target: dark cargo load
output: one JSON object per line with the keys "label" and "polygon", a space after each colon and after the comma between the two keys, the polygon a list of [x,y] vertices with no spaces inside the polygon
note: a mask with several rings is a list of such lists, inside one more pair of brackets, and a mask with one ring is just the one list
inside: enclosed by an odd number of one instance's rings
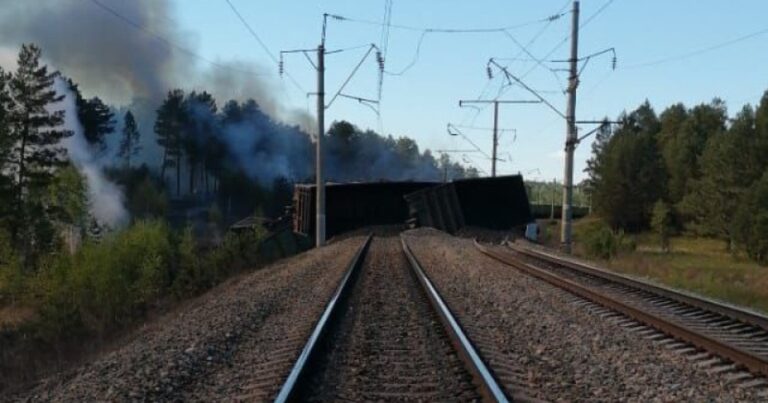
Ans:
{"label": "dark cargo load", "polygon": [[415,226],[427,226],[453,233],[464,226],[480,227],[495,230],[508,230],[527,224],[533,220],[527,195],[522,176],[513,175],[491,178],[464,179],[425,189],[406,195],[410,212],[410,225]]}
{"label": "dark cargo load", "polygon": [[522,175],[512,175],[492,178],[464,179],[453,182],[464,215],[465,225],[498,230],[508,230],[514,227],[530,223],[533,219]]}
{"label": "dark cargo load", "polygon": [[[404,198],[406,194],[428,187],[435,186],[436,182],[370,182],[368,183],[353,183],[339,184],[333,183],[326,185],[326,238],[342,233],[367,226],[378,225],[404,224],[408,218],[408,206]],[[293,206],[293,231],[299,233],[313,237],[315,232],[315,200],[316,186],[312,184],[301,184],[294,187]]]}

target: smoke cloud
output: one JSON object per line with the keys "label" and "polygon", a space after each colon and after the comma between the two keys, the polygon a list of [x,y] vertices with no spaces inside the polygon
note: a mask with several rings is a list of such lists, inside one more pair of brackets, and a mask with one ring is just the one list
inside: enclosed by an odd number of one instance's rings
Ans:
{"label": "smoke cloud", "polygon": [[66,95],[61,104],[57,104],[56,107],[62,107],[65,112],[65,119],[64,128],[73,131],[73,135],[62,140],[62,145],[66,148],[69,158],[77,169],[86,179],[88,190],[88,197],[90,213],[100,224],[104,224],[113,229],[124,226],[128,221],[129,215],[124,206],[124,198],[122,190],[115,184],[107,179],[103,174],[104,162],[98,158],[87,142],[83,133],[83,129],[78,119],[75,97],[65,81],[57,77],[55,84],[57,93]]}
{"label": "smoke cloud", "polygon": [[[41,46],[46,62],[77,82],[85,97],[97,96],[117,107],[117,118],[121,121],[126,109],[131,109],[138,122],[143,150],[137,160],[157,169],[163,157],[154,133],[155,112],[169,89],[182,88],[187,92],[204,90],[216,97],[220,110],[226,100],[256,100],[260,114],[222,128],[221,137],[228,147],[234,163],[264,185],[279,177],[295,180],[305,180],[313,175],[314,157],[312,139],[307,133],[314,132],[314,118],[301,110],[289,110],[276,101],[280,89],[277,82],[252,73],[273,70],[273,66],[260,66],[240,61],[215,61],[215,66],[189,54],[196,51],[193,32],[183,31],[174,21],[174,12],[171,0],[37,0],[33,1],[0,0],[0,62],[7,66],[8,48],[15,54],[22,43],[32,42]],[[328,178],[334,180],[372,180],[439,179],[441,174],[432,156],[417,155],[404,161],[392,141],[370,133],[362,133],[351,148],[335,147],[331,138],[326,156]],[[72,154],[96,189],[108,189],[110,184],[92,173],[90,167],[99,165],[76,138],[71,140]],[[99,213],[106,219],[119,221],[122,213],[117,209]],[[120,204],[113,200],[108,203],[93,203],[96,208],[110,209]],[[114,151],[121,124],[107,141]]]}

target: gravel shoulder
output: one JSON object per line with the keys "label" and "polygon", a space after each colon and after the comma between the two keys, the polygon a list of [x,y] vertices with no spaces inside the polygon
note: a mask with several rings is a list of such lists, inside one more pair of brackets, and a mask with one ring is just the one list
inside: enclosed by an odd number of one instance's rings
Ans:
{"label": "gravel shoulder", "polygon": [[274,396],[307,338],[315,321],[336,287],[348,264],[365,237],[352,237],[345,240],[290,258],[221,285],[174,312],[143,328],[125,345],[76,369],[44,380],[26,395],[12,397],[14,401],[123,401],[131,400],[152,401],[198,401],[231,400],[268,401]]}
{"label": "gravel shoulder", "polygon": [[759,401],[763,398],[750,389],[737,387],[722,376],[711,375],[683,356],[626,329],[607,319],[574,296],[487,257],[475,249],[471,240],[456,238],[434,230],[420,229],[405,233],[406,240],[424,268],[482,354],[511,394],[523,393],[531,397],[551,401]]}
{"label": "gravel shoulder", "polygon": [[443,329],[415,278],[403,253],[399,237],[392,236],[383,238],[374,238],[348,302],[345,314],[338,323],[336,330],[325,346],[327,353],[303,391],[300,401],[472,401],[478,399],[470,376],[453,350]]}

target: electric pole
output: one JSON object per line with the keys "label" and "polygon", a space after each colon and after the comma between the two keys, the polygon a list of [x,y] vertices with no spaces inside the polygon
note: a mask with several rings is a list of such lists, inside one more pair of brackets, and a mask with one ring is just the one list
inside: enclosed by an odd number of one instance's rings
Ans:
{"label": "electric pole", "polygon": [[316,148],[316,247],[322,247],[325,243],[325,226],[326,222],[325,205],[325,184],[323,174],[323,149],[325,102],[324,76],[325,70],[324,63],[325,49],[324,45],[325,39],[325,23],[324,23],[321,43],[318,48],[317,57],[317,71],[318,75],[317,80],[317,114],[318,128]]}
{"label": "electric pole", "polygon": [[498,141],[498,107],[500,103],[505,104],[522,104],[539,103],[542,101],[534,100],[459,100],[459,106],[462,107],[466,104],[487,104],[492,103],[494,106],[493,131],[493,140],[491,161],[492,161],[491,174],[492,178],[496,176],[496,167],[498,159],[497,155]]}
{"label": "electric pole", "polygon": [[498,101],[494,101],[494,106],[493,132],[492,164],[492,177],[496,177],[496,166],[498,158],[497,159],[498,136],[498,105],[499,105]]}
{"label": "electric pole", "polygon": [[[614,48],[610,48],[579,58],[578,53],[579,9],[580,4],[579,0],[574,0],[572,13],[571,54],[568,60],[554,60],[550,62],[569,62],[569,84],[567,89],[568,101],[565,115],[537,92],[516,76],[508,71],[507,67],[501,65],[492,57],[486,66],[489,78],[492,78],[491,65],[502,71],[510,82],[514,81],[527,91],[535,96],[544,104],[566,121],[567,129],[565,148],[565,157],[563,187],[563,195],[561,225],[561,245],[563,252],[571,253],[572,235],[573,170],[574,166],[574,151],[577,145],[587,137],[606,125],[619,123],[605,120],[601,121],[576,121],[576,94],[579,83],[579,62],[584,62],[583,68],[590,59],[608,53],[613,54],[612,69],[616,69],[616,53]],[[599,127],[579,137],[577,124],[599,124]]]}
{"label": "electric pole", "polygon": [[578,61],[579,4],[579,0],[575,0],[573,4],[572,19],[571,48],[571,55],[569,60],[570,68],[568,91],[568,101],[566,113],[567,133],[565,145],[565,158],[561,228],[561,246],[564,252],[570,254],[572,243],[572,211],[573,189],[574,150],[578,141],[575,115],[576,113],[576,93],[579,82]]}
{"label": "electric pole", "polygon": [[[383,74],[384,68],[384,60],[381,52],[375,44],[371,44],[367,51],[338,90],[331,98],[329,103],[325,105],[325,85],[324,81],[325,69],[325,56],[343,52],[351,49],[326,50],[326,30],[329,17],[336,20],[342,20],[343,17],[325,13],[323,17],[321,40],[319,46],[315,49],[306,49],[284,50],[280,52],[280,59],[278,63],[280,76],[284,74],[284,62],[283,57],[287,54],[302,53],[317,72],[317,92],[306,95],[317,95],[317,114],[318,130],[316,142],[316,215],[315,242],[317,247],[324,246],[326,238],[326,195],[325,179],[323,173],[323,147],[325,128],[325,110],[329,108],[338,97],[355,100],[370,107],[370,104],[379,104],[378,100],[367,99],[342,93],[344,89],[363,63],[374,50],[376,50],[376,57],[379,68],[379,83]],[[316,51],[316,62],[312,61],[310,54]]]}

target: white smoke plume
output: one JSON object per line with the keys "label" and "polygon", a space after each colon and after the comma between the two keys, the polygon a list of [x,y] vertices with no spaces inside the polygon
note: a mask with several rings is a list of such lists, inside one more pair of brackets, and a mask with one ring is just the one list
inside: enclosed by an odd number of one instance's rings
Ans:
{"label": "white smoke plume", "polygon": [[[210,92],[219,102],[219,108],[229,99],[241,101],[254,98],[264,111],[274,118],[314,130],[314,119],[303,111],[290,109],[281,103],[280,83],[276,79],[276,67],[235,60],[215,60],[215,65],[197,57],[196,33],[176,24],[175,8],[185,6],[187,2],[174,2],[170,0],[0,0],[0,65],[9,70],[13,68],[16,53],[23,43],[35,43],[41,47],[44,60],[77,83],[85,98],[96,96],[119,109],[118,122],[128,108],[133,112],[139,125],[143,151],[135,161],[157,169],[162,154],[153,131],[156,110],[169,90],[176,88]],[[112,152],[115,142],[108,138],[107,142]]]}
{"label": "white smoke plume", "polygon": [[66,96],[56,107],[63,107],[65,114],[64,128],[73,131],[73,135],[62,140],[62,145],[66,148],[69,158],[77,169],[86,179],[88,190],[89,211],[99,224],[105,225],[113,229],[122,227],[129,221],[129,215],[124,205],[124,196],[121,188],[106,178],[103,173],[104,161],[100,160],[85,139],[82,126],[79,121],[77,113],[75,95],[63,79],[57,78],[55,82],[55,88],[58,94],[62,94]]}

